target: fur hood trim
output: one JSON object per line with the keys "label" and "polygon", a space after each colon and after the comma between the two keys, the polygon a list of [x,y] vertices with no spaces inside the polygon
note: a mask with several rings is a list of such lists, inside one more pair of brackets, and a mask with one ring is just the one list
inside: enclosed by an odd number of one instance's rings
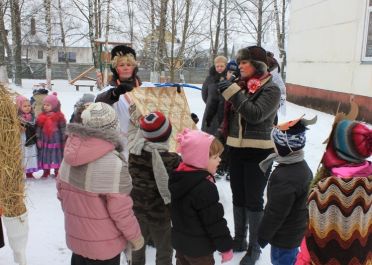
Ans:
{"label": "fur hood trim", "polygon": [[121,136],[119,131],[111,130],[106,130],[98,129],[87,127],[81,124],[75,123],[71,123],[67,125],[66,134],[69,135],[76,135],[83,138],[87,138],[89,137],[101,139],[108,142],[112,143],[115,147],[115,148],[118,152],[122,152],[123,150],[123,146]]}

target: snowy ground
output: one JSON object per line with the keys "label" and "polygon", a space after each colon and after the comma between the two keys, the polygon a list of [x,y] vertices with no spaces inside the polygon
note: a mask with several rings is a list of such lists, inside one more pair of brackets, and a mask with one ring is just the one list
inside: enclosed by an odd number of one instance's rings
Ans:
{"label": "snowy ground", "polygon": [[[27,251],[28,265],[65,265],[70,263],[71,251],[66,247],[63,218],[63,214],[59,202],[56,197],[55,179],[49,179],[45,180],[27,180],[26,185],[26,196],[30,227]],[[307,134],[307,143],[305,149],[305,157],[314,173],[315,172],[323,152],[324,147],[322,143],[328,136],[333,120],[333,116],[317,111],[299,106],[291,103],[287,103],[287,113],[286,117],[280,117],[280,121],[293,119],[305,114],[307,118],[311,118],[315,115],[318,115],[318,122],[310,128]],[[57,93],[62,105],[62,110],[68,120],[73,111],[73,106],[78,99],[85,93],[90,93],[89,88],[80,88],[79,92],[75,92],[75,87],[70,85],[64,80],[53,80],[54,85],[53,88]],[[233,236],[233,218],[230,187],[228,181],[222,179],[217,182],[221,202],[224,206],[225,214],[230,230]],[[186,89],[187,98],[189,102],[190,110],[198,115],[201,121],[205,105],[201,98],[200,91],[193,89]],[[14,265],[12,253],[6,241],[6,246],[0,250],[0,265]],[[28,97],[32,96],[32,89],[34,84],[40,83],[40,80],[23,80],[23,88],[17,88],[16,91]],[[262,265],[270,264],[270,248],[268,245],[263,251],[261,258],[257,264]],[[147,264],[151,265],[155,264],[155,252],[153,248],[148,248],[147,253]],[[226,264],[238,264],[244,253],[234,254],[233,260]],[[216,252],[215,256],[216,264],[220,264],[220,257]],[[126,264],[123,258],[121,264]],[[93,92],[97,95],[98,91]]]}

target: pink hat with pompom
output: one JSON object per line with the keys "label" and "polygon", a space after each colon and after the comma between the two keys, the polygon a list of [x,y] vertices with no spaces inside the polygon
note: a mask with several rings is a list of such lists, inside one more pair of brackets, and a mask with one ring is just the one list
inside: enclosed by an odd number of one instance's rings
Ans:
{"label": "pink hat with pompom", "polygon": [[57,97],[57,93],[55,92],[54,91],[51,95],[47,95],[43,100],[43,104],[47,103],[51,105],[53,110],[58,109],[58,108],[60,105],[60,103]]}
{"label": "pink hat with pompom", "polygon": [[178,146],[177,150],[181,155],[183,162],[188,165],[197,168],[202,169],[206,169],[208,165],[210,148],[211,144],[214,139],[214,136],[198,130],[193,130],[186,128],[183,132],[177,135],[177,140]]}

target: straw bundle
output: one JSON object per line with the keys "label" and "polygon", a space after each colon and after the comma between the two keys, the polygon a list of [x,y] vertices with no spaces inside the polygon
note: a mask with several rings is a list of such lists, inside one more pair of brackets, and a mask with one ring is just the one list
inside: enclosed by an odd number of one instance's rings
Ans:
{"label": "straw bundle", "polygon": [[2,85],[0,85],[0,167],[0,207],[3,208],[3,215],[9,217],[16,217],[26,212],[26,207],[24,201],[24,179],[23,156],[21,146],[20,125],[15,104],[9,91]]}

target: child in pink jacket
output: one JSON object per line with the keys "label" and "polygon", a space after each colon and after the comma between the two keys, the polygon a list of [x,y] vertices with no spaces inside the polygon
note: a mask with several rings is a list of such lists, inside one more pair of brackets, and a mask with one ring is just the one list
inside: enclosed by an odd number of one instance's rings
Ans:
{"label": "child in pink jacket", "polygon": [[71,265],[91,264],[93,260],[101,265],[120,265],[120,253],[130,244],[133,250],[138,250],[143,247],[144,242],[139,225],[132,209],[133,202],[130,196],[132,185],[126,162],[120,154],[123,148],[118,130],[118,119],[114,110],[107,104],[99,102],[91,104],[82,114],[82,124],[69,124],[67,128],[68,137],[64,152],[64,156],[57,181],[58,197],[61,203],[65,218],[66,242],[73,253],[71,261]]}

